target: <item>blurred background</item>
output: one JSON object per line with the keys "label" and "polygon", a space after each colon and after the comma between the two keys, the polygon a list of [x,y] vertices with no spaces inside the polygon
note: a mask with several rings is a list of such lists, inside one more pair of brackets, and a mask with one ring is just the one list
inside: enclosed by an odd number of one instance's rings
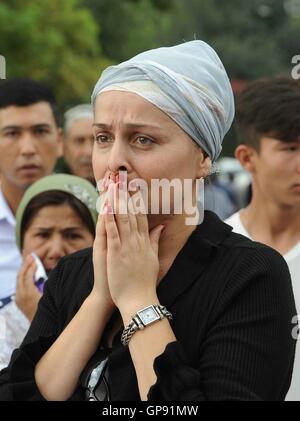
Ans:
{"label": "blurred background", "polygon": [[[264,76],[277,75],[290,75],[292,67],[291,61],[293,56],[300,54],[300,0],[85,0],[0,0],[0,54],[6,57],[6,77],[27,76],[47,83],[54,91],[60,104],[62,112],[75,104],[89,102],[92,89],[102,70],[109,65],[123,61],[142,51],[164,45],[170,45],[194,39],[201,39],[210,43],[220,56],[228,72],[235,93],[239,92],[248,81]],[[241,186],[247,185],[245,175],[232,158],[235,147],[234,125],[224,141],[223,158],[228,159],[220,163],[221,181],[235,181],[240,177]]]}
{"label": "blurred background", "polygon": [[[61,105],[62,110],[75,104],[89,101],[92,88],[102,71],[107,65],[125,60],[142,51],[164,45],[171,45],[193,39],[201,39],[211,44],[219,54],[229,74],[235,92],[239,91],[247,81],[263,76],[278,74],[291,74],[291,58],[300,52],[300,0],[89,0],[0,0],[0,54],[6,57],[7,69],[7,78],[17,76],[30,77],[46,82],[55,92]],[[234,133],[228,133],[229,141],[224,142],[224,156],[232,156],[234,148]]]}

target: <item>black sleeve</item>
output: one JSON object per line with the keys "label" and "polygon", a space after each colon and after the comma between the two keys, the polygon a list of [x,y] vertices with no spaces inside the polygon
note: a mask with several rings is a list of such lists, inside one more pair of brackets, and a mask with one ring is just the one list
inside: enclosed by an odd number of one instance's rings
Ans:
{"label": "black sleeve", "polygon": [[[293,366],[296,342],[292,336],[292,319],[296,312],[289,271],[285,261],[275,252],[267,247],[250,254],[236,263],[236,268],[231,275],[213,307],[210,317],[205,338],[200,347],[197,363],[189,361],[185,348],[186,344],[175,342],[168,345],[164,353],[155,360],[154,369],[157,375],[157,382],[149,391],[148,399],[155,401],[275,401],[284,400],[290,384]],[[195,341],[198,334],[194,331]]]}
{"label": "black sleeve", "polygon": [[48,280],[45,285],[44,293],[39,303],[37,312],[31,324],[30,328],[19,349],[14,351],[8,367],[0,372],[0,401],[37,401],[44,400],[37,387],[34,373],[36,364],[47,351],[55,341],[59,335],[58,331],[59,327],[58,320],[59,310],[57,307],[55,298],[58,285],[60,281],[62,269],[62,263],[61,261],[50,275]]}

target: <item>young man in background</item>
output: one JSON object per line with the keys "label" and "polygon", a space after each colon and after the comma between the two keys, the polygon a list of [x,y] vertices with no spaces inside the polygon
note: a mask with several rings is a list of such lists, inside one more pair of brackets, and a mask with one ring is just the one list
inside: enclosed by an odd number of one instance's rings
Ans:
{"label": "young man in background", "polygon": [[0,170],[1,174],[0,197],[0,309],[10,302],[11,298],[15,291],[17,274],[21,264],[21,259],[15,238],[15,215],[19,204],[27,188],[37,180],[52,173],[58,157],[62,155],[62,144],[63,138],[62,131],[59,127],[59,116],[56,102],[51,92],[40,83],[27,79],[13,79],[11,80],[0,81]]}
{"label": "young man in background", "polygon": [[[297,311],[300,315],[300,81],[282,77],[274,77],[253,82],[237,97],[236,120],[239,143],[235,155],[242,165],[252,176],[252,199],[248,207],[235,214],[225,221],[233,227],[234,231],[259,242],[267,244],[283,255],[290,269]],[[291,387],[286,399],[300,402],[300,345],[298,341]],[[297,314],[291,324],[291,334],[297,320]]]}

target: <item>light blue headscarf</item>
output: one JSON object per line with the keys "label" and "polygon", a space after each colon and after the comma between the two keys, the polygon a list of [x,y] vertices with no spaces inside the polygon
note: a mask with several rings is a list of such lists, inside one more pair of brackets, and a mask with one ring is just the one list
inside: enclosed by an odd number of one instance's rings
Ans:
{"label": "light blue headscarf", "polygon": [[[96,98],[102,91],[107,91],[111,88],[131,91],[141,95],[171,117],[210,157],[214,163],[222,151],[222,143],[225,135],[230,128],[234,117],[234,98],[230,82],[223,64],[215,51],[203,41],[196,40],[172,47],[155,49],[145,52],[119,65],[108,67],[103,73],[96,85],[92,97],[92,104],[95,105]],[[150,86],[158,89],[140,89],[136,87],[130,88],[131,82],[151,81]]]}

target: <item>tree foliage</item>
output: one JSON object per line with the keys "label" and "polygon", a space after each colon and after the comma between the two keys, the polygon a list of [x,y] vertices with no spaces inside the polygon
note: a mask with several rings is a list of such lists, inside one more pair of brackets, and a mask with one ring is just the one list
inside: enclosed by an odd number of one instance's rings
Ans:
{"label": "tree foliage", "polygon": [[92,87],[102,70],[108,63],[101,53],[101,48],[98,42],[98,36],[99,28],[90,11],[77,0],[45,0],[41,1],[31,0],[1,0],[0,7],[0,53],[6,57],[7,69],[7,77],[31,77],[45,82],[54,89],[57,97],[64,104],[80,101],[89,101]]}
{"label": "tree foliage", "polygon": [[276,74],[290,74],[292,57],[300,54],[300,0],[126,0],[0,0],[0,54],[6,57],[7,69],[7,77],[18,76],[28,76],[47,82],[54,90],[63,105],[72,105],[79,101],[88,101],[93,87],[101,72],[108,64],[125,60],[145,50],[165,45],[171,45],[197,38],[206,41],[216,49],[232,79],[249,79]]}
{"label": "tree foliage", "polygon": [[[300,48],[299,40],[300,18],[289,14],[286,7],[287,0],[228,0],[224,1],[216,0],[189,0],[188,4],[180,0],[174,0],[173,20],[177,22],[176,31],[169,33],[168,41],[175,43],[182,40],[202,39],[213,45],[221,57],[231,77],[241,79],[252,79],[267,75],[290,72],[292,55],[299,54]],[[181,20],[175,18],[180,16]]]}
{"label": "tree foliage", "polygon": [[143,51],[160,46],[164,42],[163,34],[169,30],[171,16],[169,12],[173,0],[97,0],[85,0],[85,2],[92,11],[101,27],[101,32],[99,36],[99,40],[106,56],[118,62],[126,60]]}

